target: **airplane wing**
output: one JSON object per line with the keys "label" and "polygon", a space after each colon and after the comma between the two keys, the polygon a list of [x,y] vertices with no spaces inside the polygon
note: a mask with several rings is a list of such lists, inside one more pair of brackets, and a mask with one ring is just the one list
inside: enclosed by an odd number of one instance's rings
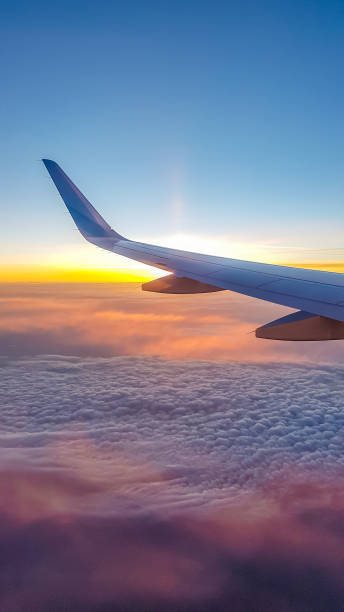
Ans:
{"label": "airplane wing", "polygon": [[46,159],[42,160],[79,230],[86,240],[102,248],[172,273],[142,285],[143,290],[165,293],[201,293],[224,290],[229,290],[299,310],[256,329],[256,336],[262,338],[286,340],[319,340],[344,339],[344,275],[335,273],[253,262],[200,254],[157,246],[129,240],[113,230],[62,170],[56,162]]}

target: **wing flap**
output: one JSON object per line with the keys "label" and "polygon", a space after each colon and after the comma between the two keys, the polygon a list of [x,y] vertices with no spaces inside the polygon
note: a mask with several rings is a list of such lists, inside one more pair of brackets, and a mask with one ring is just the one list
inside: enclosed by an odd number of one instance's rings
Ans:
{"label": "wing flap", "polygon": [[316,282],[309,281],[291,280],[281,278],[274,280],[266,287],[267,290],[282,294],[298,297],[302,297],[306,295],[308,299],[319,301],[332,304],[338,304],[344,300],[344,287],[340,287]]}
{"label": "wing flap", "polygon": [[225,281],[248,287],[257,287],[265,285],[272,282],[276,280],[276,276],[271,274],[264,273],[259,271],[241,269],[232,267],[228,267],[216,272],[212,274],[212,278],[216,281],[216,279]]}

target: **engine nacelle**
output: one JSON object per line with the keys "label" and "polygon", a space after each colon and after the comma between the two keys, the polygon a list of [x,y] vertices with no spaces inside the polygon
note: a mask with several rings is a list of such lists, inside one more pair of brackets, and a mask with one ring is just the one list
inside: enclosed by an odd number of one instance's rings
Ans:
{"label": "engine nacelle", "polygon": [[269,323],[256,329],[255,333],[258,338],[277,340],[294,341],[308,341],[335,340],[344,339],[344,323],[336,320],[316,315],[302,311],[298,311]]}
{"label": "engine nacelle", "polygon": [[146,283],[142,284],[142,289],[145,291],[173,294],[185,294],[206,293],[220,291],[224,289],[185,277],[179,277],[171,274]]}

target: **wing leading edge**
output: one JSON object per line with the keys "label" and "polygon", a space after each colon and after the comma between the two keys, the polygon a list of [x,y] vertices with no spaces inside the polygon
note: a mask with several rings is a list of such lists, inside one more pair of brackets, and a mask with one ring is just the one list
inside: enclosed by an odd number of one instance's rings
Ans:
{"label": "wing leading edge", "polygon": [[55,161],[44,159],[42,160],[79,230],[86,240],[102,248],[172,273],[171,276],[143,285],[144,290],[172,293],[197,293],[222,290],[228,290],[303,311],[296,319],[290,315],[256,330],[256,335],[263,338],[293,340],[304,340],[337,339],[344,338],[344,275],[335,273],[244,261],[189,252],[132,241],[115,232],[101,216],[58,165]]}

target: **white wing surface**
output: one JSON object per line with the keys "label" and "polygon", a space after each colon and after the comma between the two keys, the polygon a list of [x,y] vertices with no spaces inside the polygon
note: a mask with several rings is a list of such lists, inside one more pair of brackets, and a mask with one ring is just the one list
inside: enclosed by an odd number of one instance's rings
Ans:
{"label": "white wing surface", "polygon": [[170,275],[143,285],[144,290],[168,293],[198,293],[222,290],[228,290],[300,310],[303,312],[294,313],[260,328],[256,332],[257,336],[271,339],[302,340],[339,339],[344,338],[344,274],[273,265],[200,254],[141,243],[127,239],[113,230],[66,175],[56,162],[46,159],[42,159],[46,167],[79,230],[86,240],[102,248],[172,273]]}

